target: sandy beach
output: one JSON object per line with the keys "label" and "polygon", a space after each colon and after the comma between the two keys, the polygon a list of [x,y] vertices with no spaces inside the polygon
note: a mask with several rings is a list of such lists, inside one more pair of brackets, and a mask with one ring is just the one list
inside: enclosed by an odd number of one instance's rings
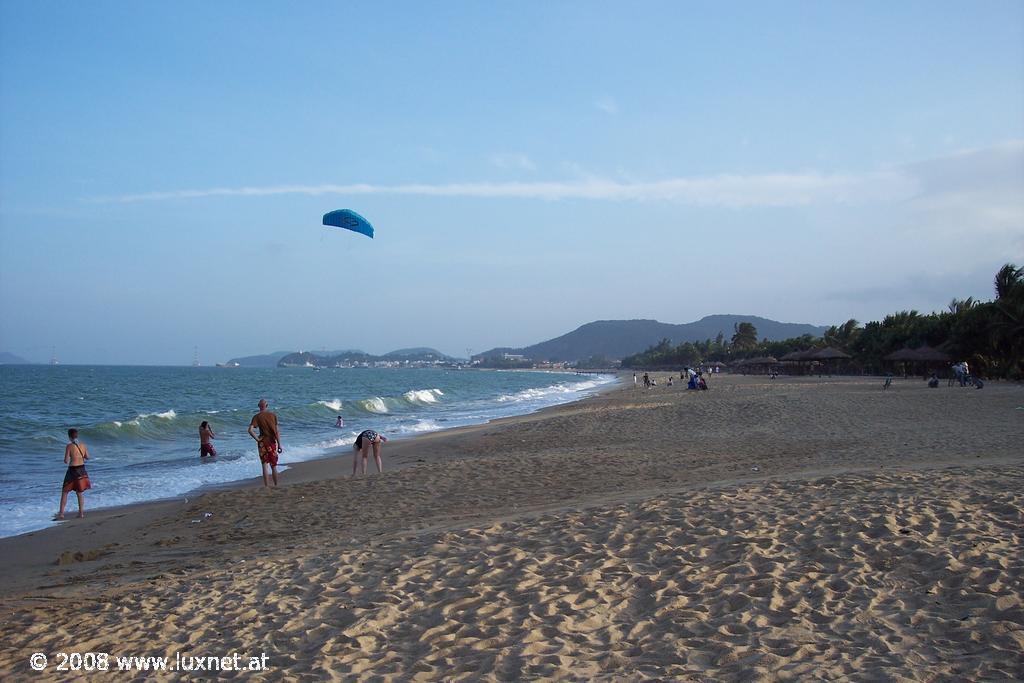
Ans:
{"label": "sandy beach", "polygon": [[[981,391],[900,379],[886,392],[879,378],[768,378],[715,375],[707,392],[686,391],[680,386],[633,389],[631,378],[613,391],[543,412],[385,445],[385,474],[349,479],[350,455],[300,464],[282,475],[282,488],[267,491],[253,482],[183,500],[100,511],[45,531],[0,540],[1,678],[37,680],[29,656],[44,652],[49,662],[43,679],[80,676],[55,671],[58,653],[100,652],[118,656],[265,657],[269,680],[594,680],[784,680],[788,679],[961,680],[1024,679],[1024,448],[1024,386],[992,381]],[[152,673],[93,673],[96,679],[142,680]],[[252,671],[203,671],[195,679],[252,676]]]}

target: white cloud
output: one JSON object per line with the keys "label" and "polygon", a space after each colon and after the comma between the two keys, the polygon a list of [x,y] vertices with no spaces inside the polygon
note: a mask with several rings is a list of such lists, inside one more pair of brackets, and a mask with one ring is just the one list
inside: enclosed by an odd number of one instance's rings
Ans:
{"label": "white cloud", "polygon": [[505,153],[503,154],[495,154],[490,157],[491,163],[498,168],[531,171],[536,170],[536,166],[533,162],[527,155],[519,153]]}
{"label": "white cloud", "polygon": [[[233,187],[143,193],[90,199],[102,203],[148,202],[209,197],[253,197],[283,195],[404,195],[454,197],[532,199],[552,201],[574,199],[605,201],[667,201],[685,205],[735,208],[859,204],[899,202],[910,209],[928,213],[943,212],[968,221],[987,220],[996,225],[1019,228],[1024,211],[1024,142],[1012,142],[986,149],[963,152],[946,157],[869,173],[799,173],[727,174],[647,180],[618,180],[589,176],[564,181],[510,182],[419,183],[388,185],[370,183]],[[534,167],[526,155],[513,154],[493,156],[492,163],[525,169]]]}
{"label": "white cloud", "polygon": [[728,175],[627,182],[596,178],[568,181],[516,182],[477,182],[438,184],[406,184],[398,185],[350,184],[292,185],[201,189],[133,194],[116,197],[98,197],[91,201],[106,203],[123,203],[174,200],[210,197],[248,197],[282,195],[413,195],[428,196],[557,200],[574,199],[625,201],[661,200],[701,206],[749,207],[754,206],[791,206],[827,202],[851,202],[893,200],[911,197],[918,189],[911,179],[899,174],[883,173],[866,176],[813,174]]}
{"label": "white cloud", "polygon": [[598,109],[610,115],[617,115],[619,112],[619,107],[615,99],[610,96],[605,95],[600,97],[595,101],[594,106]]}

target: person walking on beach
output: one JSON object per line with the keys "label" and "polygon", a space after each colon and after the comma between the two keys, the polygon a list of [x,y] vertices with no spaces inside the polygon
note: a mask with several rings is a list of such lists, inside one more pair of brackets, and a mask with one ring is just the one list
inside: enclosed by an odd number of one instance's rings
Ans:
{"label": "person walking on beach", "polygon": [[278,485],[277,467],[279,458],[278,457],[283,451],[280,442],[280,437],[277,415],[267,409],[268,405],[267,401],[261,398],[258,404],[259,412],[254,415],[248,428],[248,433],[257,441],[264,485],[265,487],[269,487],[267,472],[268,465],[271,471],[274,487]]}
{"label": "person walking on beach", "polygon": [[387,438],[373,430],[368,429],[361,432],[356,439],[353,446],[354,454],[353,463],[352,478],[356,475],[357,468],[361,459],[362,464],[361,471],[364,476],[366,473],[367,461],[369,454],[372,449],[378,473],[382,473],[382,465],[381,452],[382,444],[387,441]]}
{"label": "person walking on beach", "polygon": [[64,461],[68,466],[63,484],[59,510],[56,519],[63,521],[68,495],[73,489],[76,493],[79,508],[78,517],[84,519],[84,492],[92,487],[85,466],[85,461],[89,458],[88,450],[85,444],[79,442],[77,429],[71,427],[68,431],[69,442],[65,447]]}
{"label": "person walking on beach", "polygon": [[208,456],[213,457],[217,455],[216,449],[212,445],[211,440],[215,438],[214,432],[208,422],[204,420],[199,427],[199,434],[201,443],[200,450],[200,456],[204,457]]}

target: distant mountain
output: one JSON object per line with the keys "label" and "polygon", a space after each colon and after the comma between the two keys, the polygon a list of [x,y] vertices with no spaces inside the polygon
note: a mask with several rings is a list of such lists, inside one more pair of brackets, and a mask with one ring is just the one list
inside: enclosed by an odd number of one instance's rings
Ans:
{"label": "distant mountain", "polygon": [[233,358],[226,362],[229,365],[237,364],[243,367],[276,367],[277,363],[285,356],[292,352],[289,351],[280,351],[268,354]]}
{"label": "distant mountain", "polygon": [[380,362],[401,363],[420,363],[429,364],[437,362],[448,363],[456,360],[432,348],[420,347],[393,351],[380,356],[370,354],[360,351],[349,351],[335,352],[331,354],[316,354],[309,352],[299,352],[287,354],[278,361],[277,367],[342,367],[363,364],[370,364]]}
{"label": "distant mountain", "polygon": [[0,365],[11,365],[30,364],[30,361],[27,360],[8,352],[0,352]]}
{"label": "distant mountain", "polygon": [[402,349],[389,352],[382,357],[388,359],[399,359],[404,360],[408,359],[423,360],[454,360],[453,358],[442,353],[433,348],[425,347],[418,347],[414,348]]}
{"label": "distant mountain", "polygon": [[731,337],[738,322],[750,322],[756,327],[759,339],[780,340],[808,334],[820,337],[828,327],[793,323],[785,323],[750,315],[710,315],[692,323],[672,324],[651,320],[611,320],[588,323],[565,335],[521,349],[498,348],[479,354],[474,354],[474,358],[494,357],[506,353],[522,355],[536,361],[576,361],[600,355],[614,360],[640,352],[667,337],[674,344],[714,339],[720,332],[727,340]]}

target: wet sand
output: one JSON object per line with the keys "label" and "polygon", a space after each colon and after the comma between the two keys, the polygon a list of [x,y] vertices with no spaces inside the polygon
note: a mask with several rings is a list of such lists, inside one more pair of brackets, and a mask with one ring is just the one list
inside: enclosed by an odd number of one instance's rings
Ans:
{"label": "wet sand", "polygon": [[720,377],[706,393],[662,385],[647,391],[630,386],[541,413],[385,445],[385,474],[349,480],[350,456],[301,464],[283,475],[281,489],[268,491],[252,483],[187,500],[120,508],[0,543],[0,583],[5,637],[0,645],[0,677],[13,680],[37,675],[27,667],[32,652],[101,651],[117,655],[268,655],[270,679],[688,679],[842,678],[911,680],[1024,678],[1024,618],[1021,541],[1024,534],[1024,387],[991,382],[984,390],[927,387],[919,380],[899,381],[883,392],[880,379]]}

